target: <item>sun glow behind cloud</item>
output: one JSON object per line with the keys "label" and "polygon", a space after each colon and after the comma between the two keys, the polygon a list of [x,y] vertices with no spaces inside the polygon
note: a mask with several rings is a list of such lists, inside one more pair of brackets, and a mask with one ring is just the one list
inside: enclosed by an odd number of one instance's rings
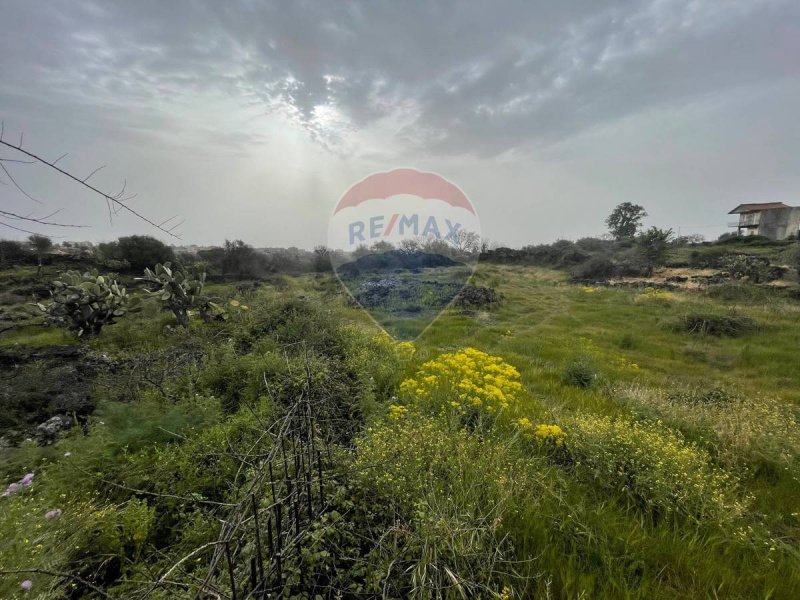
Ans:
{"label": "sun glow behind cloud", "polygon": [[[598,232],[609,206],[624,199],[645,203],[663,227],[678,222],[680,202],[690,203],[696,226],[713,225],[730,202],[768,200],[795,202],[786,195],[798,185],[796,134],[800,40],[800,6],[788,0],[655,0],[632,3],[609,0],[566,3],[509,2],[500,9],[491,5],[369,4],[158,3],[97,2],[9,3],[3,14],[14,25],[0,41],[0,90],[4,120],[58,155],[66,151],[92,164],[95,154],[150,193],[139,201],[175,205],[176,213],[192,207],[187,237],[216,242],[214,228],[223,225],[227,235],[261,235],[265,244],[291,230],[303,246],[319,242],[328,205],[353,177],[399,165],[446,169],[449,176],[469,179],[506,219],[495,219],[482,207],[490,237],[516,244]],[[42,184],[42,192],[56,193],[72,216],[95,225],[92,236],[117,236],[91,206],[63,189]],[[254,226],[249,217],[257,186],[262,185],[262,200],[285,217],[282,225]],[[585,219],[576,220],[558,209],[577,206]],[[233,208],[219,211],[221,196]]]}

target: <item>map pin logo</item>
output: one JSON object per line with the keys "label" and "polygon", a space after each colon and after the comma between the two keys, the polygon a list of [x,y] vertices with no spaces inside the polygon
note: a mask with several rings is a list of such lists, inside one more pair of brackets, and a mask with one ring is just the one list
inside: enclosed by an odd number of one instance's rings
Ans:
{"label": "map pin logo", "polygon": [[481,235],[479,219],[474,206],[459,187],[439,174],[408,168],[399,168],[391,171],[374,173],[352,185],[336,203],[329,222],[328,243],[333,270],[354,302],[366,311],[381,328],[398,340],[413,340],[423,333],[457,297],[474,272],[480,248]]}

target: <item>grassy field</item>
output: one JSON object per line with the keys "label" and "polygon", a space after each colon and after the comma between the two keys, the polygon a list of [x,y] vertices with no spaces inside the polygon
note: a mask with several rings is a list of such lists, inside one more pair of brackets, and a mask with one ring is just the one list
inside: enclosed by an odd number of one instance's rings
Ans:
{"label": "grassy field", "polygon": [[[702,292],[666,292],[582,287],[569,284],[561,273],[544,269],[481,265],[473,282],[497,288],[506,297],[501,306],[490,311],[465,314],[452,310],[439,317],[417,342],[418,352],[427,357],[469,346],[502,357],[518,369],[526,392],[517,410],[541,422],[564,423],[578,415],[601,415],[624,419],[658,421],[707,453],[712,462],[737,474],[742,495],[752,494],[751,512],[785,553],[787,571],[797,572],[797,544],[800,534],[797,495],[800,488],[797,467],[800,438],[797,416],[800,403],[800,364],[796,355],[800,342],[800,303],[769,293],[765,297],[739,285],[721,295],[734,299],[717,300]],[[799,583],[795,577],[779,582],[778,571],[743,575],[729,563],[730,545],[705,530],[681,524],[643,526],[643,515],[632,512],[620,513],[620,504],[612,501],[619,490],[597,497],[592,480],[579,482],[563,480],[566,506],[557,509],[585,519],[585,543],[603,554],[603,569],[578,575],[571,556],[563,564],[560,585],[569,589],[569,595],[592,589],[590,596],[606,592],[606,568],[626,562],[648,567],[652,588],[635,592],[649,597],[716,595],[723,597],[768,597],[774,585],[781,597]],[[755,319],[758,330],[739,338],[683,332],[675,327],[685,315],[695,313],[738,314]],[[593,382],[585,388],[572,384],[568,374],[575,365],[590,372]],[[657,580],[661,569],[677,578],[673,587]]]}
{"label": "grassy field", "polygon": [[[173,330],[171,317],[154,304],[108,328],[88,345],[121,365],[95,380],[90,394],[97,408],[84,427],[53,446],[26,444],[0,451],[0,471],[7,486],[31,471],[36,481],[29,489],[0,500],[0,597],[100,597],[86,581],[114,597],[128,597],[168,571],[173,583],[155,591],[155,597],[193,597],[210,556],[200,552],[179,571],[169,570],[176,561],[217,538],[224,505],[237,499],[250,473],[227,451],[264,443],[262,422],[275,420],[286,400],[309,386],[350,415],[331,476],[329,510],[309,526],[308,545],[295,559],[283,591],[287,597],[341,597],[496,598],[794,598],[800,590],[800,433],[798,414],[800,403],[800,302],[787,294],[744,284],[719,286],[708,292],[585,287],[569,283],[561,272],[530,267],[479,265],[472,282],[497,289],[505,299],[488,310],[447,310],[411,344],[398,344],[381,335],[371,318],[353,306],[332,275],[291,276],[244,295],[227,285],[209,286],[211,294],[240,303],[226,322],[205,325],[194,319],[188,332]],[[0,336],[5,350],[76,343],[61,331],[29,326]],[[748,325],[733,335],[710,335],[685,326],[696,316],[730,318]],[[422,329],[424,317],[401,325],[411,331]],[[23,578],[33,579],[34,593],[20,591]],[[47,521],[43,514],[58,507],[64,515]],[[230,596],[224,576],[218,589]]]}

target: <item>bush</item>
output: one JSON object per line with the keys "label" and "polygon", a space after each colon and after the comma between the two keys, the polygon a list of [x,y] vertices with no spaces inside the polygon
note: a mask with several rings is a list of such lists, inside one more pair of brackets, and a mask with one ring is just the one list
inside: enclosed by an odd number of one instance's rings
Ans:
{"label": "bush", "polygon": [[152,271],[146,267],[144,271],[144,277],[136,279],[150,284],[155,288],[147,291],[157,297],[162,302],[164,309],[172,311],[179,325],[186,329],[190,326],[188,313],[190,309],[197,308],[203,320],[207,322],[213,317],[226,317],[222,308],[203,295],[206,277],[205,271],[196,268],[191,272],[184,271],[179,267],[174,267],[168,262],[163,264],[158,263]]}
{"label": "bush", "polygon": [[774,270],[770,268],[770,263],[768,259],[745,254],[739,254],[725,257],[722,261],[722,265],[733,279],[747,279],[755,283],[763,283],[775,279],[777,274]]}
{"label": "bush", "polygon": [[642,233],[635,239],[639,250],[647,264],[649,270],[656,266],[662,265],[669,245],[673,237],[673,232],[671,229],[663,230],[656,227],[652,227]]}
{"label": "bush", "polygon": [[678,329],[691,333],[698,333],[719,336],[737,337],[754,332],[757,328],[757,322],[748,317],[734,314],[726,315],[720,315],[708,313],[690,313],[681,318],[678,324]]}
{"label": "bush", "polygon": [[614,241],[590,237],[585,237],[577,240],[574,245],[587,252],[594,253],[612,250],[614,245]]}
{"label": "bush", "polygon": [[780,260],[785,264],[796,269],[800,273],[800,243],[794,243],[780,254]]}
{"label": "bush", "polygon": [[594,363],[588,356],[582,356],[568,362],[563,372],[562,381],[566,384],[585,389],[590,387],[597,381],[598,377]]}
{"label": "bush", "polygon": [[[400,554],[396,546],[386,544],[386,563],[397,561],[404,564],[389,580],[398,591],[391,597],[445,598],[454,597],[502,597],[498,593],[514,568],[515,553],[506,526],[522,508],[537,504],[543,495],[534,462],[517,454],[512,443],[500,443],[471,434],[465,429],[450,430],[441,419],[407,415],[398,420],[373,426],[358,442],[355,475],[360,487],[369,491],[373,503],[396,515],[396,528],[402,530]],[[456,586],[460,593],[452,596],[446,592]]]}
{"label": "bush", "polygon": [[621,252],[617,255],[616,271],[618,275],[630,277],[645,277],[651,274],[653,265],[647,259],[640,249],[635,247]]}
{"label": "bush", "polygon": [[740,498],[737,489],[738,480],[731,474],[713,467],[710,455],[702,449],[686,441],[680,434],[657,423],[643,422],[581,414],[567,423],[567,444],[580,474],[597,485],[622,494],[633,506],[658,518],[674,513],[701,522],[706,519],[721,523],[735,522],[745,513],[749,499]]}
{"label": "bush", "polygon": [[718,248],[711,248],[702,251],[698,250],[693,250],[689,256],[689,266],[692,268],[719,268],[723,266],[725,260],[731,254],[728,249],[716,247]]}
{"label": "bush", "polygon": [[613,276],[615,271],[614,263],[607,257],[603,256],[594,256],[572,269],[571,273],[573,280],[602,280]]}
{"label": "bush", "polygon": [[7,261],[16,262],[21,262],[33,256],[21,242],[10,240],[0,240],[0,265],[4,265]]}
{"label": "bush", "polygon": [[757,395],[743,395],[723,385],[706,388],[674,388],[663,390],[638,387],[618,388],[616,392],[619,398],[636,413],[650,419],[659,419],[699,441],[713,452],[717,462],[731,468],[746,468],[773,474],[789,471],[797,478],[800,471],[800,413],[796,407],[776,399]]}
{"label": "bush", "polygon": [[578,247],[572,247],[564,252],[559,258],[556,265],[559,268],[569,267],[578,265],[590,259],[592,255],[588,252]]}
{"label": "bush", "polygon": [[733,234],[726,238],[724,233],[718,240],[718,244],[737,244],[761,246],[764,245],[770,245],[775,243],[775,241],[760,235],[744,235],[740,236],[736,234]]}

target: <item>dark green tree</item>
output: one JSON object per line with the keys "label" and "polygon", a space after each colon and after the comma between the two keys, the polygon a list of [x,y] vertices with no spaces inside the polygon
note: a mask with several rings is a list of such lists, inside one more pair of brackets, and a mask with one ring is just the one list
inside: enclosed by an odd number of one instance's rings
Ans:
{"label": "dark green tree", "polygon": [[656,227],[652,227],[647,230],[638,236],[636,241],[639,251],[644,259],[649,273],[652,273],[653,268],[664,264],[666,253],[674,234],[672,229],[663,230]]}
{"label": "dark green tree", "polygon": [[641,226],[641,222],[644,217],[648,216],[645,210],[642,206],[633,204],[629,202],[623,202],[616,207],[606,220],[606,223],[612,235],[618,240],[629,239],[634,237]]}
{"label": "dark green tree", "polygon": [[28,240],[36,253],[38,266],[37,271],[37,277],[40,275],[42,267],[42,257],[44,253],[51,249],[52,245],[52,240],[48,237],[36,234],[34,234],[29,236]]}
{"label": "dark green tree", "polygon": [[174,255],[173,250],[158,239],[148,236],[135,235],[119,238],[116,245],[114,258],[127,261],[134,270],[140,271],[155,264],[174,261]]}
{"label": "dark green tree", "polygon": [[23,245],[23,244],[17,241],[9,240],[0,240],[0,265],[5,265],[6,260],[11,260],[11,261],[24,259],[30,254]]}
{"label": "dark green tree", "polygon": [[223,275],[239,278],[257,278],[262,276],[267,273],[270,269],[267,256],[240,240],[231,241],[226,240],[223,248],[222,269]]}

